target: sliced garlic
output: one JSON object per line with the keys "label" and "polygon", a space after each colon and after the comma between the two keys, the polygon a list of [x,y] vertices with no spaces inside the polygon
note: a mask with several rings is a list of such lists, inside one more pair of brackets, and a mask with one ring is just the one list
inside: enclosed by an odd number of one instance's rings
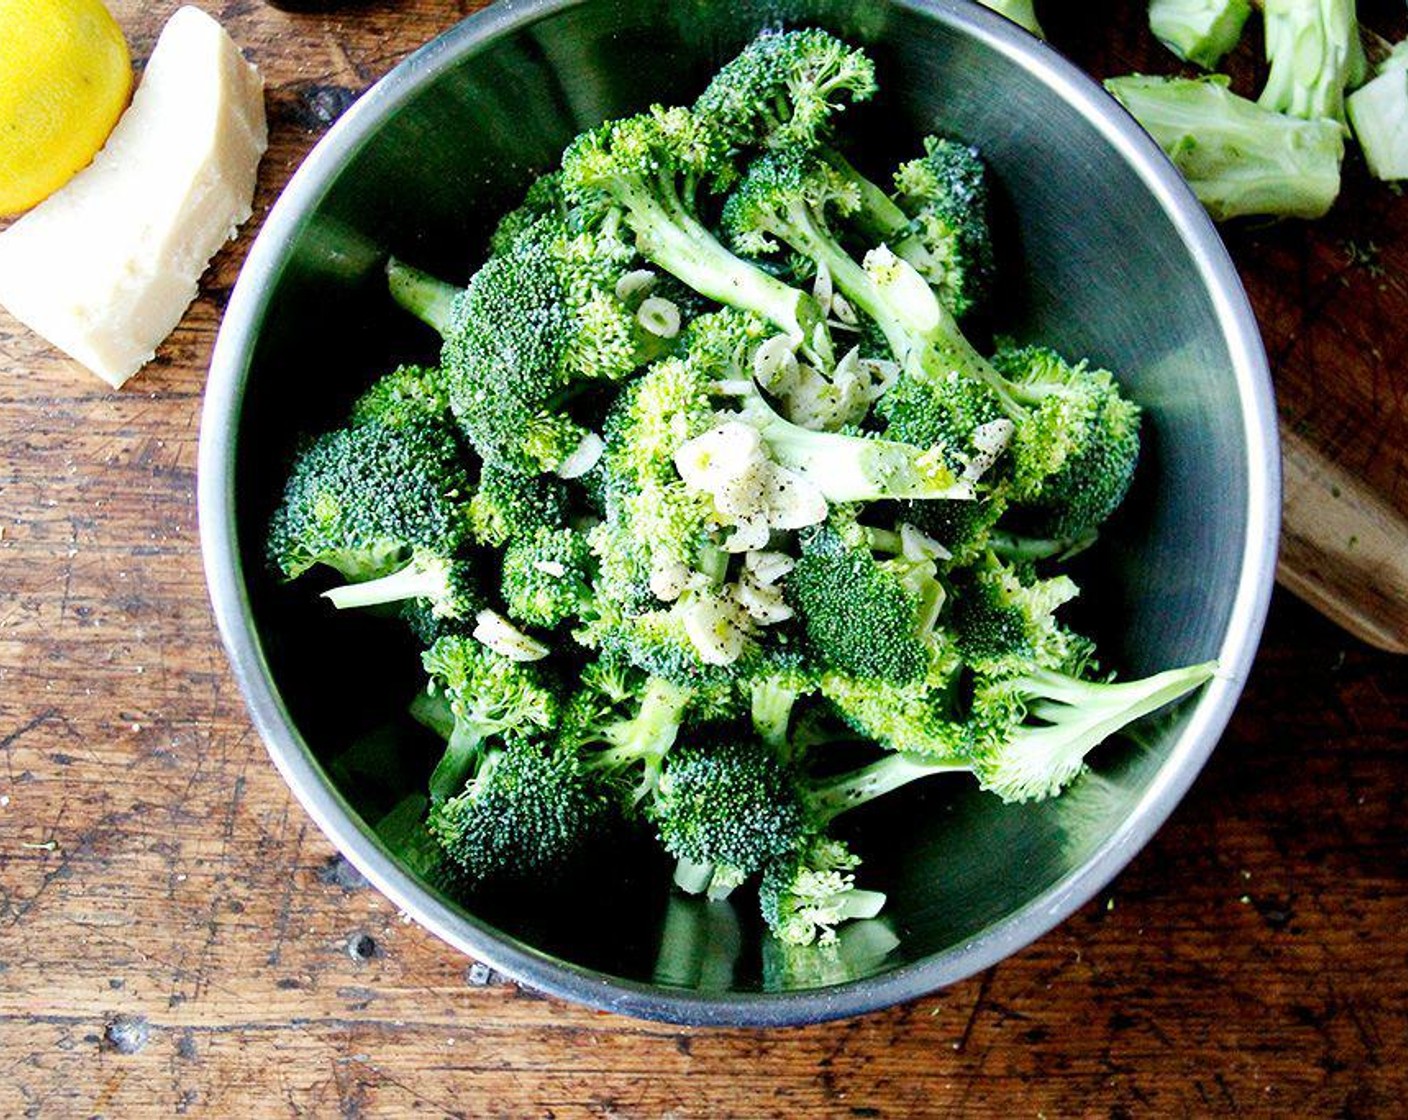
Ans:
{"label": "sliced garlic", "polygon": [[1010,419],[1000,418],[981,425],[974,430],[971,441],[974,451],[963,472],[964,479],[976,481],[989,470],[1008,445],[1015,431],[1015,426]]}
{"label": "sliced garlic", "polygon": [[493,651],[508,659],[521,662],[533,662],[547,657],[550,651],[547,646],[521,631],[501,615],[491,610],[482,610],[476,616],[476,625],[471,636]]}
{"label": "sliced garlic", "polygon": [[668,339],[678,336],[681,324],[681,314],[679,308],[673,301],[657,296],[651,296],[643,300],[637,312],[637,320],[645,330],[659,337]]}
{"label": "sliced garlic", "polygon": [[551,578],[560,579],[566,575],[566,568],[561,562],[555,561],[539,560],[532,563],[533,568]]}
{"label": "sliced garlic", "polygon": [[761,585],[752,578],[745,577],[734,587],[734,595],[753,620],[763,625],[770,625],[789,619],[794,616],[794,611],[785,601],[779,588]]}
{"label": "sliced garlic", "polygon": [[648,269],[636,269],[623,274],[618,280],[615,287],[615,294],[618,299],[627,303],[631,302],[633,297],[647,293],[653,288],[658,278],[656,273]]}
{"label": "sliced garlic", "polygon": [[649,582],[650,591],[658,599],[665,602],[673,602],[679,598],[688,586],[692,572],[683,562],[674,561],[663,563],[652,571]]}
{"label": "sliced garlic", "polygon": [[918,561],[933,559],[947,560],[952,558],[952,553],[939,542],[909,523],[900,523],[899,530],[902,554],[907,560]]}
{"label": "sliced garlic", "polygon": [[837,293],[832,300],[831,307],[831,314],[842,324],[846,326],[855,327],[859,326],[859,319],[854,309],[842,294]]}
{"label": "sliced garlic", "polygon": [[691,488],[713,491],[721,484],[739,475],[761,454],[761,437],[752,426],[736,421],[727,421],[683,444],[674,453],[674,463],[683,481]]}
{"label": "sliced garlic", "polygon": [[744,649],[749,624],[746,612],[733,600],[710,594],[702,594],[680,609],[682,623],[689,640],[705,663],[718,666],[727,666],[738,660]]}
{"label": "sliced garlic", "polygon": [[829,315],[832,307],[834,291],[834,286],[830,270],[826,262],[820,261],[818,265],[812,288],[812,295],[820,306],[823,316]]}
{"label": "sliced garlic", "polygon": [[574,450],[560,463],[555,472],[558,477],[567,480],[578,478],[590,471],[598,462],[604,450],[604,444],[601,437],[592,432],[587,432]]}
{"label": "sliced garlic", "polygon": [[785,334],[779,334],[768,339],[759,346],[753,355],[753,373],[757,382],[770,392],[780,395],[786,394],[796,381],[798,366],[793,340]]}
{"label": "sliced garlic", "polygon": [[773,584],[794,569],[796,561],[791,557],[779,551],[759,551],[748,552],[745,558],[745,566],[756,582],[764,586]]}

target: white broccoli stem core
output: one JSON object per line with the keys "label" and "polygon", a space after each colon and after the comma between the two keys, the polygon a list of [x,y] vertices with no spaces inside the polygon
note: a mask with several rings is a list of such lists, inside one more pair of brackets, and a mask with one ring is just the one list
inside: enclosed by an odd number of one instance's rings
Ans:
{"label": "white broccoli stem core", "polygon": [[448,591],[445,567],[442,563],[421,564],[414,562],[385,577],[346,585],[327,590],[323,594],[338,610],[365,607],[419,598],[432,599],[443,599]]}

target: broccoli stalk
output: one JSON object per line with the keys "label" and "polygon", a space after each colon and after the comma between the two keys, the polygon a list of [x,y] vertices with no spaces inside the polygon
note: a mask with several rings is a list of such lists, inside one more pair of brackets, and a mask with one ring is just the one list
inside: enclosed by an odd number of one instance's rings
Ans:
{"label": "broccoli stalk", "polygon": [[1266,55],[1270,65],[1266,85],[1257,102],[1265,108],[1311,121],[1331,119],[1345,126],[1345,91],[1355,77],[1361,80],[1366,65],[1353,0],[1262,0]]}
{"label": "broccoli stalk", "polygon": [[1045,34],[1037,19],[1034,0],[979,0],[980,3],[1022,27],[1034,35],[1044,38]]}
{"label": "broccoli stalk", "polygon": [[1236,45],[1251,11],[1250,0],[1150,0],[1149,21],[1151,31],[1173,54],[1206,70],[1214,70],[1223,56]]}
{"label": "broccoli stalk", "polygon": [[564,155],[563,170],[566,189],[588,195],[601,192],[626,211],[628,223],[635,232],[639,251],[700,294],[753,313],[775,324],[801,345],[809,347],[826,368],[834,363],[833,348],[819,304],[810,296],[732,254],[697,217],[694,197],[703,180],[726,165],[688,110],[655,108],[646,113],[606,124],[576,139]]}
{"label": "broccoli stalk", "polygon": [[337,609],[362,608],[414,599],[427,600],[433,616],[462,621],[471,618],[487,605],[476,584],[472,564],[468,561],[449,559],[434,555],[416,556],[402,568],[381,578],[344,585],[327,590],[322,593]]}
{"label": "broccoli stalk", "polygon": [[1347,113],[1371,173],[1382,181],[1408,179],[1408,40],[1397,45],[1378,69],[1377,75],[1350,96],[1347,101]]}
{"label": "broccoli stalk", "polygon": [[1164,78],[1133,75],[1105,81],[1106,88],[1123,104],[1173,161],[1215,221],[1251,215],[1314,219],[1325,215],[1339,193],[1344,130],[1335,120],[1324,118],[1301,120],[1232,93],[1226,76],[1214,75],[1198,79]]}

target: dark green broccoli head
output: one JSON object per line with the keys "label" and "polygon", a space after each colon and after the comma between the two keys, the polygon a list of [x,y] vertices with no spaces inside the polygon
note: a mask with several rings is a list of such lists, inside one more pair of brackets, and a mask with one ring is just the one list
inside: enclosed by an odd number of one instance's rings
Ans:
{"label": "dark green broccoli head", "polygon": [[571,529],[540,528],[530,536],[517,537],[509,543],[502,557],[501,588],[509,617],[530,625],[552,628],[578,616],[590,607],[595,563],[586,536]]}
{"label": "dark green broccoli head", "polygon": [[976,567],[955,574],[949,623],[964,661],[980,671],[999,674],[1034,666],[1052,669],[1083,665],[1089,658],[1091,644],[1055,621],[1054,612],[1077,595],[1079,589],[1067,576],[1040,579],[1030,565],[1006,563],[989,553]]}
{"label": "dark green broccoli head", "polygon": [[925,139],[925,156],[902,165],[894,177],[901,207],[914,218],[916,236],[926,251],[923,271],[952,315],[960,319],[987,302],[991,294],[996,269],[989,219],[989,191],[985,166],[976,148],[950,140],[931,136]]}
{"label": "dark green broccoli head", "polygon": [[804,807],[791,775],[781,763],[775,751],[734,728],[697,730],[670,752],[650,811],[663,845],[671,854],[701,864],[718,864],[749,875],[772,859],[798,846],[805,826]]}
{"label": "dark green broccoli head", "polygon": [[393,426],[407,419],[419,419],[435,422],[448,420],[449,402],[445,383],[439,368],[414,365],[403,365],[380,378],[354,403],[351,414],[353,425],[373,420]]}
{"label": "dark green broccoli head", "polygon": [[323,435],[299,450],[270,528],[266,551],[273,568],[290,580],[319,562],[334,568],[352,581],[381,577],[401,566],[413,550],[444,556],[454,555],[469,538],[465,501],[472,488],[455,434],[442,424],[406,419],[394,425],[374,420]]}
{"label": "dark green broccoli head", "polygon": [[541,528],[556,529],[566,525],[569,507],[569,493],[566,485],[556,477],[520,474],[491,463],[485,463],[468,507],[471,529],[476,540],[491,547],[502,547],[512,538],[531,535]]}
{"label": "dark green broccoli head", "polygon": [[781,241],[805,255],[812,239],[832,240],[825,224],[828,213],[848,215],[859,206],[859,195],[854,182],[817,157],[795,148],[766,154],[750,164],[745,175],[726,201],[721,216],[722,227],[737,251],[761,256],[779,251]]}
{"label": "dark green broccoli head", "polygon": [[822,692],[842,718],[853,730],[893,751],[935,758],[945,758],[966,753],[971,740],[971,730],[956,712],[956,691],[962,666],[955,649],[946,641],[924,678],[901,686],[830,672],[822,678]]}
{"label": "dark green broccoli head", "polygon": [[876,88],[873,62],[867,55],[822,30],[814,28],[782,32],[764,32],[719,71],[695,103],[694,112],[735,149],[783,148],[797,146],[814,149],[829,135],[832,117],[850,101],[864,101],[872,96]]}
{"label": "dark green broccoli head", "polygon": [[511,880],[537,881],[566,867],[609,823],[611,810],[607,797],[571,751],[553,750],[536,741],[520,740],[487,754],[462,792],[432,808],[428,827],[451,860],[475,882]]}
{"label": "dark green broccoli head", "polygon": [[802,620],[810,649],[825,667],[857,677],[900,684],[922,678],[930,665],[933,613],[939,588],[931,579],[914,582],[898,561],[877,561],[866,542],[826,525],[805,534],[796,567],[783,580],[785,595]]}
{"label": "dark green broccoli head", "polygon": [[1007,380],[1014,395],[1030,408],[1030,417],[1018,423],[1012,449],[1014,464],[1014,498],[1023,509],[1023,529],[1033,536],[1075,540],[1097,529],[1120,505],[1132,481],[1140,450],[1139,407],[1122,396],[1110,372],[1090,369],[1084,362],[1071,364],[1046,347],[1000,348],[992,363]]}
{"label": "dark green broccoli head", "polygon": [[894,385],[876,402],[875,412],[885,421],[885,437],[921,447],[943,446],[952,467],[962,470],[962,455],[970,452],[974,433],[982,426],[1005,418],[1001,404],[994,392],[980,381],[952,373],[938,382],[902,374]]}
{"label": "dark green broccoli head", "polygon": [[520,206],[510,211],[500,220],[490,241],[491,254],[498,254],[508,251],[517,237],[526,229],[545,216],[566,214],[566,205],[562,190],[560,172],[555,171],[536,178],[529,187]]}

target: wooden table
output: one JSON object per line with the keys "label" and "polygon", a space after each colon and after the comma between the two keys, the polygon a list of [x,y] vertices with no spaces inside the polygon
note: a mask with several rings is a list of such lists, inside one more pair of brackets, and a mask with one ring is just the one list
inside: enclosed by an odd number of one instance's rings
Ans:
{"label": "wooden table", "polygon": [[[638,1023],[545,1000],[487,973],[405,920],[334,853],[284,788],[250,726],[213,630],[198,555],[193,491],[198,409],[213,333],[256,221],[208,274],[200,299],[155,363],[120,394],[109,393],[0,315],[0,1116],[189,1115],[743,1116],[1402,1115],[1408,1095],[1408,807],[1402,749],[1408,718],[1406,663],[1357,644],[1281,594],[1245,699],[1219,751],[1172,821],[1105,894],[1055,932],[979,977],[907,1006],[840,1024],[784,1032],[692,1031]],[[1395,450],[1405,439],[1406,200],[1364,187],[1385,209],[1370,217],[1350,206],[1325,223],[1237,235],[1233,244],[1265,323],[1286,409],[1405,507],[1408,479]],[[415,45],[473,8],[442,0],[368,2],[332,16],[289,16],[248,0],[207,3],[266,72],[273,139],[256,207],[259,215],[340,108]],[[1381,365],[1375,446],[1339,447],[1354,403],[1315,383],[1316,356],[1336,349]],[[1118,51],[1091,46],[1100,19],[1143,5],[1097,5],[1051,30],[1088,65],[1159,58],[1133,16]],[[175,3],[118,0],[113,7],[141,59]],[[1356,269],[1377,269],[1372,301],[1344,297]],[[1364,337],[1369,314],[1397,328]]]}

